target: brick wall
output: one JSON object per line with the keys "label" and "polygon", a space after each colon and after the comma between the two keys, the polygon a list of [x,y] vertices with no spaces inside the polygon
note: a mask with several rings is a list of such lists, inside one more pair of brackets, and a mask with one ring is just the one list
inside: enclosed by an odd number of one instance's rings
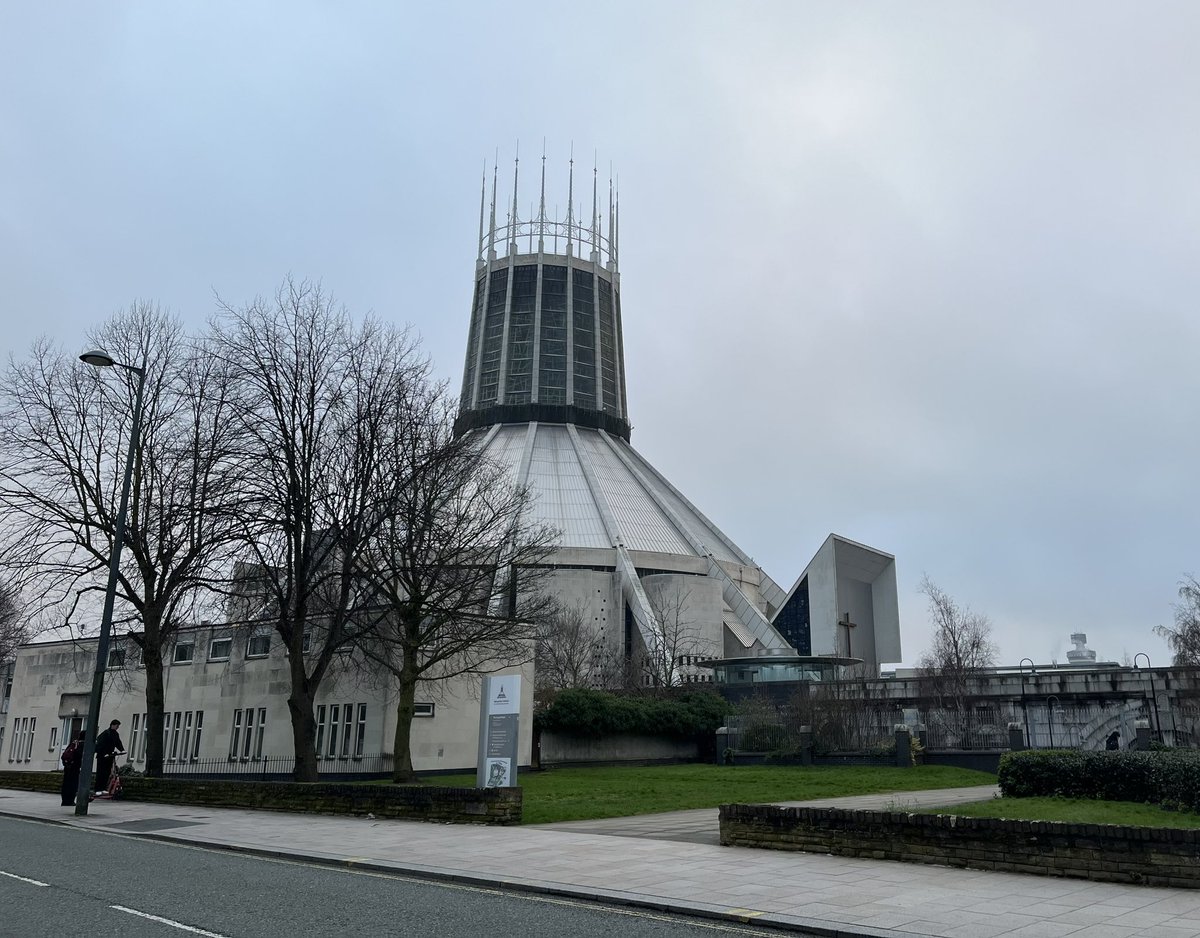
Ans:
{"label": "brick wall", "polygon": [[1200,830],[1179,830],[883,812],[731,804],[720,807],[720,843],[727,845],[801,851],[858,857],[1163,886],[1200,888]]}
{"label": "brick wall", "polygon": [[[520,788],[491,789],[327,783],[255,782],[123,777],[125,797],[132,801],[344,815],[374,814],[378,817],[458,823],[501,825],[520,824],[522,809],[522,792]],[[62,774],[38,772],[0,772],[0,788],[59,792]]]}

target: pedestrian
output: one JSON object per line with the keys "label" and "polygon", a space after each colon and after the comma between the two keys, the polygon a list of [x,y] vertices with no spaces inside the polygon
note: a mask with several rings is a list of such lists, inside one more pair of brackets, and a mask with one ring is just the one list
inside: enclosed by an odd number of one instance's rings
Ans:
{"label": "pedestrian", "polygon": [[1120,735],[1118,731],[1114,730],[1106,739],[1106,750],[1112,751],[1119,750],[1120,746]]}
{"label": "pedestrian", "polygon": [[80,730],[62,753],[63,777],[61,792],[63,806],[70,806],[75,803],[78,787],[80,770],[82,763],[85,732]]}
{"label": "pedestrian", "polygon": [[97,760],[96,775],[93,788],[97,794],[107,790],[112,772],[116,754],[125,754],[125,748],[120,738],[118,731],[120,720],[113,720],[110,724],[108,729],[98,735],[96,742],[95,751]]}

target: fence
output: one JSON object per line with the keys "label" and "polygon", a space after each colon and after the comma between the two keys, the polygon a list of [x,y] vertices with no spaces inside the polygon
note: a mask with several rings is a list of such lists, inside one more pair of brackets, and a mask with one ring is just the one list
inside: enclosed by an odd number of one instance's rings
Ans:
{"label": "fence", "polygon": [[[292,778],[295,766],[295,757],[287,756],[244,760],[234,759],[212,759],[181,762],[166,762],[163,767],[164,777],[177,776],[191,778],[259,780],[279,780]],[[378,754],[364,757],[339,759],[319,758],[318,765],[320,779],[327,781],[386,778],[392,774],[394,767],[393,754]]]}

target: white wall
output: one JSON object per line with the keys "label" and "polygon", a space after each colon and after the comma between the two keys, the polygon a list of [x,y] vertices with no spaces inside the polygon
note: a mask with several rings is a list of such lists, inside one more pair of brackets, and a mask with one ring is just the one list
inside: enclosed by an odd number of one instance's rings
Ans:
{"label": "white wall", "polygon": [[[246,635],[238,635],[228,661],[209,660],[210,642],[232,634],[218,627],[188,630],[196,645],[192,662],[165,666],[164,691],[166,713],[204,713],[198,760],[228,760],[236,711],[254,710],[256,729],[260,709],[266,713],[261,756],[290,758],[294,753],[288,705],[289,667],[281,642],[273,634],[268,657],[246,659]],[[14,684],[0,768],[55,770],[62,745],[62,722],[74,713],[85,718],[96,642],[33,644],[19,649],[14,666]],[[419,771],[474,769],[477,753],[479,706],[479,678],[467,676],[420,688],[416,700],[433,705],[434,716],[414,719],[412,739],[413,766]],[[326,707],[327,727],[332,706],[337,705],[340,717],[351,704],[355,731],[360,704],[366,704],[363,756],[392,752],[395,727],[395,697],[391,680],[346,669],[335,669],[323,684],[316,705]],[[100,711],[100,726],[120,718],[122,738],[131,754],[144,755],[144,748],[133,739],[134,719],[144,713],[144,672],[139,666],[109,669]],[[523,675],[520,761],[528,765],[532,746],[532,664],[501,668],[496,672]],[[11,728],[16,719],[35,720],[29,761],[11,762],[16,742]],[[353,770],[356,732],[349,755],[342,760],[340,741],[334,757],[321,762],[328,771]],[[250,762],[258,752],[257,740],[252,745]]]}

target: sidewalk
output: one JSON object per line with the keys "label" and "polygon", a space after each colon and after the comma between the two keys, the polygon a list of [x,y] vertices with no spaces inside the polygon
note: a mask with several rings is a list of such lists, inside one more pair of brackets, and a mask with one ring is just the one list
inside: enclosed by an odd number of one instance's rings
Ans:
{"label": "sidewalk", "polygon": [[[345,866],[562,895],[781,927],[829,936],[985,938],[1060,938],[1196,938],[1200,933],[1200,890],[1164,889],[712,845],[571,830],[568,825],[533,828],[478,827],[122,802],[94,802],[84,819],[59,806],[57,795],[0,789],[0,814],[55,822],[82,828]],[[878,797],[911,804],[916,792]],[[924,792],[920,797],[942,802],[946,799]]]}

